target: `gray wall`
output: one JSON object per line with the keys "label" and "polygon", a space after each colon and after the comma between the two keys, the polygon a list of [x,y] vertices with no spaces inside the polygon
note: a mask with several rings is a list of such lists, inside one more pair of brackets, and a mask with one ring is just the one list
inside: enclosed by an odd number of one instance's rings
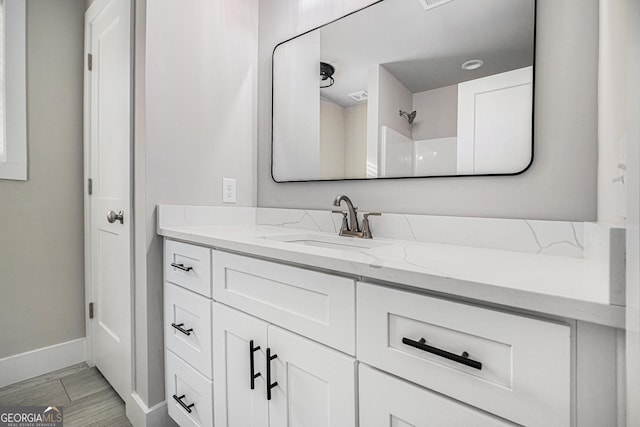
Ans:
{"label": "gray wall", "polygon": [[276,44],[293,36],[370,3],[366,0],[330,0],[314,3],[288,0],[263,0],[260,5],[258,143],[258,206],[328,209],[334,197],[341,193],[349,194],[361,210],[449,215],[583,221],[596,219],[598,16],[598,0],[538,1],[535,124],[535,160],[531,168],[522,175],[511,177],[440,178],[313,183],[274,183],[270,176],[271,114],[271,53]]}
{"label": "gray wall", "polygon": [[627,425],[640,425],[640,408],[637,403],[640,399],[640,333],[640,81],[638,77],[640,73],[640,0],[627,0],[626,4],[627,28],[627,38],[626,43],[627,51],[626,82],[627,106],[626,110],[627,126],[627,170],[626,185],[628,209],[627,224],[627,235],[626,316],[626,363],[627,379],[626,383],[627,397]]}
{"label": "gray wall", "polygon": [[25,182],[0,180],[0,318],[4,327],[0,329],[0,358],[84,337],[83,195],[82,124],[83,24],[85,5],[84,0],[29,0],[27,4],[27,79],[29,180]]}
{"label": "gray wall", "polygon": [[[189,204],[222,205],[222,177],[237,178],[237,206],[256,206],[256,140],[258,0],[192,0],[187,2],[171,0],[146,0],[146,31],[136,30],[138,50],[136,55],[135,182],[135,274],[136,390],[148,407],[164,400],[162,298],[162,239],[156,235],[156,204]],[[137,5],[137,24],[141,24],[141,5]],[[144,37],[144,54],[140,49],[140,37]]]}

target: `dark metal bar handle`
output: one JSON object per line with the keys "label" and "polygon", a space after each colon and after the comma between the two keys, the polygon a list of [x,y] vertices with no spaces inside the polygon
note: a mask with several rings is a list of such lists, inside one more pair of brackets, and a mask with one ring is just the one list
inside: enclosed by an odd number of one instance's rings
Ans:
{"label": "dark metal bar handle", "polygon": [[181,327],[184,326],[184,323],[177,324],[173,323],[172,322],[171,326],[181,332],[186,335],[191,335],[191,332],[194,330],[191,328],[186,330]]}
{"label": "dark metal bar handle", "polygon": [[179,396],[178,398],[178,396],[174,394],[173,397],[175,401],[179,403],[182,407],[184,409],[189,413],[193,412],[191,411],[193,410],[189,409],[195,406],[195,403],[188,405],[183,402],[182,399],[185,398],[185,395]]}
{"label": "dark metal bar handle", "polygon": [[188,266],[184,266],[184,264],[171,263],[170,265],[173,267],[186,272],[193,270],[193,267]]}
{"label": "dark metal bar handle", "polygon": [[271,349],[267,347],[266,351],[267,373],[267,400],[271,400],[271,389],[277,386],[278,382],[271,383],[271,362],[272,360],[277,358],[279,356],[275,355],[271,355]]}
{"label": "dark metal bar handle", "polygon": [[250,352],[249,350],[250,356],[250,386],[251,390],[255,389],[255,379],[261,376],[261,372],[255,373],[254,360],[254,353],[262,348],[259,346],[254,347],[254,341],[250,339]]}
{"label": "dark metal bar handle", "polygon": [[427,345],[426,340],[422,337],[418,342],[403,336],[402,343],[404,344],[439,356],[476,369],[481,370],[482,368],[482,363],[468,358],[468,354],[466,351],[459,355]]}

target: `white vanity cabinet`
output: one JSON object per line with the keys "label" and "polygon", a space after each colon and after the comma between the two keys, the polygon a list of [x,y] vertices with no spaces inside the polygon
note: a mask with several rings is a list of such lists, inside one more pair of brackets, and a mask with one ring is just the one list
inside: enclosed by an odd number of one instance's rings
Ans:
{"label": "white vanity cabinet", "polygon": [[164,292],[165,356],[166,391],[169,415],[182,426],[221,426],[238,427],[261,426],[282,427],[299,425],[347,427],[356,425],[355,294],[355,280],[347,278],[261,260],[165,239]]}
{"label": "white vanity cabinet", "polygon": [[219,303],[214,303],[214,346],[216,350],[214,362],[214,391],[215,425],[232,427],[343,426],[356,426],[355,359],[330,348],[231,308]]}
{"label": "white vanity cabinet", "polygon": [[365,277],[347,276],[165,239],[165,244],[165,310],[166,390],[170,416],[182,426],[250,427],[320,426],[347,427],[472,425],[477,426],[525,425],[530,426],[562,426],[623,425],[616,408],[616,330],[569,319],[543,318],[430,295],[389,284],[369,283]]}

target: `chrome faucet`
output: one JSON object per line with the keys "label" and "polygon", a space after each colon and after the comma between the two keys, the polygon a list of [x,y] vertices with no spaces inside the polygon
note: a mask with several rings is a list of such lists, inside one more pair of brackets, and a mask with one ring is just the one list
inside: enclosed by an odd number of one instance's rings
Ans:
{"label": "chrome faucet", "polygon": [[371,216],[379,216],[382,214],[373,212],[364,214],[363,225],[362,229],[360,229],[357,216],[357,207],[354,207],[349,197],[345,195],[338,195],[332,204],[338,208],[343,200],[347,206],[348,212],[337,210],[331,211],[334,213],[339,213],[343,215],[342,219],[341,228],[339,232],[339,236],[359,237],[368,239],[372,238],[368,217]]}

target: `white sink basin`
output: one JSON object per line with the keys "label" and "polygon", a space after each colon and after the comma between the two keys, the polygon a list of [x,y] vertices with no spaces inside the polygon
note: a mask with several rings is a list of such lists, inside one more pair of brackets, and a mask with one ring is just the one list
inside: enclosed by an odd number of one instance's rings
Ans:
{"label": "white sink basin", "polygon": [[264,239],[284,242],[302,245],[319,247],[331,249],[360,251],[388,245],[391,243],[374,240],[348,237],[326,235],[304,234],[298,235],[287,235],[265,236]]}

